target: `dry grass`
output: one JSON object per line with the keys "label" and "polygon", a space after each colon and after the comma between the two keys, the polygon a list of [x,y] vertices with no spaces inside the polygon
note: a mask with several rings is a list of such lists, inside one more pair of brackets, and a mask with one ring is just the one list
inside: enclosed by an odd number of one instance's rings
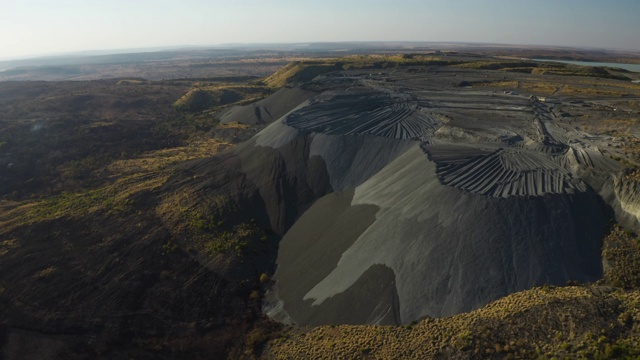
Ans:
{"label": "dry grass", "polygon": [[229,122],[231,123],[226,123],[222,124],[222,123],[218,125],[218,129],[222,129],[220,130],[227,129],[243,130],[247,130],[251,128],[251,126],[249,125],[236,122]]}
{"label": "dry grass", "polygon": [[557,91],[560,87],[560,84],[547,82],[531,79],[532,80],[518,81],[514,80],[506,81],[490,81],[473,83],[474,86],[488,87],[500,89],[506,89],[520,91],[525,91],[531,94],[545,96],[550,95]]}
{"label": "dry grass", "polygon": [[177,240],[181,246],[189,250],[197,252],[215,259],[216,266],[223,268],[236,258],[242,258],[246,252],[256,248],[256,244],[264,244],[267,238],[265,232],[253,221],[242,222],[237,206],[227,196],[219,195],[211,197],[195,192],[187,187],[181,191],[165,196],[163,200],[156,208],[156,214],[163,222],[172,234],[172,238]]}
{"label": "dry grass", "polygon": [[476,86],[484,87],[503,88],[515,89],[518,88],[518,81],[512,80],[508,81],[493,81],[479,82],[471,83],[471,85]]}
{"label": "dry grass", "polygon": [[18,247],[18,243],[16,239],[11,239],[9,240],[1,241],[0,244],[0,256],[6,255],[8,252]]}
{"label": "dry grass", "polygon": [[[604,239],[602,257],[609,263],[609,267],[605,270],[604,279],[609,283],[617,287],[626,288],[636,288],[640,287],[640,244],[632,232],[616,226],[610,234]],[[627,181],[638,181],[640,177],[637,170],[632,173],[627,175]]]}
{"label": "dry grass", "polygon": [[636,184],[633,185],[640,184],[640,170],[636,169],[628,169],[628,173],[621,175],[624,176],[624,181],[628,182],[632,182]]}
{"label": "dry grass", "polygon": [[536,66],[536,62],[522,61],[501,61],[483,60],[481,61],[472,61],[454,65],[456,67],[471,69],[492,70],[504,70],[515,71],[519,68],[526,68],[528,69]]}
{"label": "dry grass", "polygon": [[[65,217],[78,218],[89,216],[93,214],[109,214],[126,212],[135,206],[133,199],[138,192],[153,191],[163,185],[172,174],[171,166],[181,162],[212,156],[233,146],[232,144],[222,139],[200,136],[190,140],[187,145],[146,152],[131,158],[116,160],[100,167],[94,171],[96,176],[109,178],[107,184],[96,188],[77,191],[70,191],[49,197],[43,200],[33,199],[19,201],[12,201],[4,200],[0,201],[0,233],[7,233],[17,227],[43,221]],[[219,127],[241,130],[248,130],[244,125],[228,124]],[[4,250],[4,245],[0,250],[0,256]]]}
{"label": "dry grass", "polygon": [[329,61],[325,62],[319,61],[305,61],[303,62],[295,62],[291,63],[265,79],[264,82],[269,88],[275,89],[283,87],[292,82],[297,81],[307,81],[312,79],[317,76],[328,72],[342,69],[342,66],[337,66],[335,62]]}
{"label": "dry grass", "polygon": [[52,266],[50,266],[38,272],[33,276],[34,281],[35,280],[42,279],[49,277],[53,275],[58,271],[56,267]]}
{"label": "dry grass", "polygon": [[544,95],[542,96],[550,95],[554,93],[560,89],[560,85],[555,83],[541,82],[539,81],[521,82],[521,87],[522,89],[535,95]]}
{"label": "dry grass", "polygon": [[130,210],[134,204],[132,198],[135,194],[145,191],[152,191],[163,185],[170,176],[169,172],[158,173],[138,174],[117,179],[111,184],[95,189],[82,191],[73,193],[69,192],[49,197],[44,200],[38,200],[24,201],[4,209],[0,218],[0,234],[9,232],[18,227],[40,222],[66,217],[79,219],[98,214],[105,214],[122,213]]}
{"label": "dry grass", "polygon": [[[185,146],[169,148],[145,153],[137,157],[129,159],[119,160],[113,162],[107,166],[107,171],[112,174],[117,176],[128,175],[143,172],[152,172],[164,169],[168,166],[181,162],[200,158],[209,157],[227,149],[233,145],[225,140],[210,138],[204,138],[202,139],[195,139]],[[233,124],[227,127],[233,128]],[[225,124],[220,127],[225,127]]]}
{"label": "dry grass", "polygon": [[[613,86],[619,89],[626,89],[633,93],[638,93],[640,90],[640,84],[633,83],[629,82],[617,81],[605,81],[605,85],[609,86]],[[589,80],[581,80],[577,83],[593,86],[594,85],[602,85],[604,81],[600,80],[587,79]]]}
{"label": "dry grass", "polygon": [[610,133],[613,132],[615,136],[627,136],[631,135],[630,131],[639,124],[639,120],[636,118],[627,119],[623,118],[617,119],[607,119],[600,121],[597,126],[605,129],[603,130]]}
{"label": "dry grass", "polygon": [[[341,358],[406,359],[490,357],[527,359],[541,357],[589,357],[606,358],[617,351],[621,354],[631,350],[624,348],[625,343],[638,344],[637,334],[623,339],[616,338],[624,329],[629,316],[633,319],[638,318],[640,293],[636,291],[628,293],[603,293],[596,287],[571,287],[560,288],[542,287],[510,295],[475,311],[447,318],[425,320],[413,326],[400,327],[382,326],[324,326],[299,334],[291,334],[270,343],[269,355],[277,359],[304,358],[324,359]],[[594,316],[595,309],[606,316]],[[626,306],[619,307],[619,302],[624,302]],[[614,319],[609,323],[608,316]]]}
{"label": "dry grass", "polygon": [[563,95],[593,97],[594,96],[617,97],[640,94],[640,86],[637,86],[618,81],[584,81],[569,84],[558,82],[550,82],[538,80],[532,78],[521,81],[493,81],[472,83],[472,85],[477,86],[505,89],[511,89],[529,93],[535,95],[548,96],[554,94]]}
{"label": "dry grass", "polygon": [[639,93],[636,91],[632,92],[628,90],[623,88],[619,89],[616,84],[611,86],[598,86],[596,85],[586,86],[568,85],[563,88],[561,92],[565,95],[588,96],[595,96],[618,97],[625,96],[634,94]]}

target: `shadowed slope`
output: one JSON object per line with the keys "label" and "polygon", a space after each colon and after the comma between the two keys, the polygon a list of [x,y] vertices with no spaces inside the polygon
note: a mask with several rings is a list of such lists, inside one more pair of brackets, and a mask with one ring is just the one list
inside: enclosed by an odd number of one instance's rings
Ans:
{"label": "shadowed slope", "polygon": [[[282,266],[278,273],[278,281],[274,292],[270,295],[272,303],[266,310],[269,315],[281,321],[309,324],[348,323],[361,323],[363,318],[368,318],[370,322],[393,324],[399,322],[397,296],[393,271],[383,266],[373,267],[357,281],[352,288],[318,307],[309,300],[303,300],[304,295],[335,268],[338,263],[340,254],[347,250],[356,240],[374,221],[378,207],[371,205],[349,206],[354,192],[329,194],[317,201],[293,226],[282,239],[279,262]],[[373,301],[361,301],[365,297]]]}

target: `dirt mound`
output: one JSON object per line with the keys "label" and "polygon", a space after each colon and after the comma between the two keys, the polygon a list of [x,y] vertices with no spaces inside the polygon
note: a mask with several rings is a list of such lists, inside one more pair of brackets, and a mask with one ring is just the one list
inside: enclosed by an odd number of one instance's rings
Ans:
{"label": "dirt mound", "polygon": [[218,115],[222,123],[230,123],[235,122],[245,124],[268,124],[280,118],[301,104],[314,94],[313,92],[295,88],[282,88],[266,98],[251,104],[237,106],[224,110]]}
{"label": "dirt mound", "polygon": [[[577,151],[568,155],[568,149],[583,149],[566,141],[570,137],[558,127],[552,111],[523,95],[496,96],[490,92],[442,85],[446,78],[429,77],[429,83],[418,83],[415,75],[407,79],[400,73],[395,81],[375,81],[362,74],[362,81],[337,89],[329,74],[312,82],[317,90],[327,80],[327,89],[258,133],[253,143],[239,149],[237,154],[248,161],[243,170],[261,174],[260,186],[270,219],[284,219],[276,228],[284,235],[280,245],[273,288],[264,309],[274,319],[304,325],[339,323],[407,323],[425,316],[447,316],[474,309],[504,295],[543,284],[564,284],[567,280],[593,281],[601,277],[600,243],[612,211],[582,177],[589,172],[588,180],[601,179],[596,166],[612,162],[596,151]],[[334,193],[298,204],[286,193],[300,193],[301,189],[282,182],[297,178],[302,168],[308,179],[323,179]],[[470,136],[443,139],[436,134],[445,123]],[[285,164],[257,160],[264,152],[279,153]],[[322,173],[309,173],[311,161],[321,164]],[[284,179],[279,171],[269,170],[270,163],[288,169]]]}

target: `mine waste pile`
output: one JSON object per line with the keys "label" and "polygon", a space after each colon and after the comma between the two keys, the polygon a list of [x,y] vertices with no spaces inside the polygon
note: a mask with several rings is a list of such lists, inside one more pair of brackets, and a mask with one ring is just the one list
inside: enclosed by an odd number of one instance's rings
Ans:
{"label": "mine waste pile", "polygon": [[[257,103],[224,111],[223,120],[252,124],[273,120],[266,128],[234,151],[200,166],[198,176],[225,173],[224,190],[235,194],[239,202],[251,199],[281,238],[274,281],[263,306],[263,311],[278,322],[300,325],[355,324],[406,324],[422,318],[449,316],[472,310],[509,294],[544,284],[586,283],[602,278],[601,245],[613,217],[634,222],[637,199],[612,177],[625,167],[605,153],[612,147],[611,136],[595,136],[570,126],[569,99],[542,98],[525,92],[499,91],[487,84],[485,73],[466,69],[440,68],[436,71],[412,71],[403,69],[382,73],[352,70],[318,76],[312,81],[288,87]],[[281,117],[268,116],[271,105]]]}

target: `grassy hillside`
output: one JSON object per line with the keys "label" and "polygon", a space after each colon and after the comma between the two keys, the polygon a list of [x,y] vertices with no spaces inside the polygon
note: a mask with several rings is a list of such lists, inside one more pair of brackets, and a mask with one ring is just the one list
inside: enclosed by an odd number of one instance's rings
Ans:
{"label": "grassy hillside", "polygon": [[[43,358],[120,357],[151,358],[181,356],[192,358],[220,358],[237,345],[239,339],[260,318],[259,301],[263,287],[259,276],[270,271],[270,261],[257,261],[256,256],[269,260],[275,243],[260,225],[238,214],[235,206],[222,198],[209,198],[190,186],[171,191],[164,189],[168,180],[176,176],[176,165],[206,158],[226,150],[255,132],[249,127],[235,124],[219,125],[209,113],[177,112],[172,105],[198,82],[188,80],[157,82],[131,79],[117,81],[41,83],[0,83],[1,100],[0,141],[0,260],[0,352],[2,358]],[[29,346],[35,340],[44,346]],[[218,83],[219,79],[209,79],[206,83]]]}
{"label": "grassy hillside", "polygon": [[259,84],[242,82],[238,83],[212,82],[195,82],[189,91],[177,100],[173,105],[177,110],[192,112],[199,112],[205,110],[241,102],[252,102],[261,99],[271,92],[267,89]]}

